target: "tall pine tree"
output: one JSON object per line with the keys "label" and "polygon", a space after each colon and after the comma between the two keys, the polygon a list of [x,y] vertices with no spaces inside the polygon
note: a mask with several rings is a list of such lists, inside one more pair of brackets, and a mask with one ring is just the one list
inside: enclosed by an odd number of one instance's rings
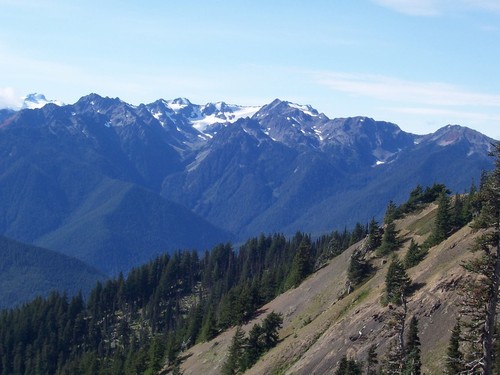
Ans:
{"label": "tall pine tree", "polygon": [[335,375],[361,375],[362,373],[362,368],[360,363],[354,359],[346,358],[348,357],[344,355],[341,359],[339,363],[339,367],[335,373]]}
{"label": "tall pine tree", "polygon": [[287,287],[290,288],[297,287],[312,271],[313,266],[312,259],[311,245],[309,237],[305,236],[302,240],[294,257],[289,274],[287,280]]}
{"label": "tall pine tree", "polygon": [[438,244],[448,237],[453,226],[453,222],[451,212],[450,198],[448,196],[446,191],[442,191],[438,199],[438,207],[435,221],[434,225],[433,230],[430,237],[430,247]]}
{"label": "tall pine tree", "polygon": [[418,320],[414,315],[410,322],[408,333],[407,341],[405,345],[406,352],[405,361],[405,365],[404,369],[403,374],[408,375],[421,375],[421,352],[420,347],[421,343],[418,334]]}
{"label": "tall pine tree", "polygon": [[452,331],[447,351],[446,364],[446,374],[451,375],[458,374],[465,370],[464,365],[464,361],[463,354],[460,349],[461,333],[461,327],[460,320],[457,321]]}
{"label": "tall pine tree", "polygon": [[244,348],[246,341],[244,332],[241,326],[237,326],[236,330],[231,342],[229,349],[228,356],[222,367],[221,372],[222,375],[233,375],[239,373],[241,369],[245,367],[244,358]]}
{"label": "tall pine tree", "polygon": [[377,222],[373,216],[369,224],[368,231],[368,250],[374,250],[379,247],[381,243],[382,235],[381,230]]}
{"label": "tall pine tree", "polygon": [[410,290],[411,280],[408,275],[401,261],[395,256],[394,256],[388,268],[385,281],[386,291],[386,303],[402,304],[404,299],[406,298]]}
{"label": "tall pine tree", "polygon": [[500,283],[500,143],[496,143],[492,154],[495,158],[495,168],[482,182],[479,197],[481,211],[471,227],[476,230],[482,230],[482,234],[478,238],[472,251],[480,252],[480,256],[466,263],[465,268],[473,274],[477,275],[469,285],[465,285],[465,295],[469,297],[464,301],[464,306],[469,307],[465,312],[471,324],[463,324],[466,330],[465,335],[471,343],[476,342],[480,344],[480,348],[468,358],[466,366],[479,368],[482,375],[488,375],[492,374],[495,321],[497,312],[498,294]]}
{"label": "tall pine tree", "polygon": [[399,249],[401,245],[401,241],[398,235],[399,231],[397,230],[393,219],[387,219],[387,221],[381,241],[381,244],[377,250],[377,255],[382,256],[388,255]]}
{"label": "tall pine tree", "polygon": [[407,269],[412,267],[416,265],[422,261],[425,257],[427,254],[427,249],[422,249],[412,238],[409,246],[408,250],[404,259],[404,264]]}

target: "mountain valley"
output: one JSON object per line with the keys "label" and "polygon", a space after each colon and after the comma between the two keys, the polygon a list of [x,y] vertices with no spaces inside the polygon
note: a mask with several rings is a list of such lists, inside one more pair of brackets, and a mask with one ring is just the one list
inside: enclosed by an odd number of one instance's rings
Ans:
{"label": "mountain valley", "polygon": [[38,94],[29,96],[31,109],[2,112],[0,127],[0,183],[5,187],[0,194],[0,233],[16,240],[41,246],[78,258],[110,275],[125,272],[161,253],[190,248],[204,251],[219,242],[244,240],[260,233],[280,232],[289,235],[301,230],[317,235],[382,216],[387,201],[401,202],[416,184],[429,185],[437,182],[444,183],[454,192],[465,192],[473,181],[479,182],[481,171],[491,169],[493,163],[487,155],[493,140],[470,129],[459,126],[445,126],[433,134],[417,135],[403,132],[397,125],[364,117],[330,119],[313,108],[276,99],[263,107],[244,107],[221,102],[197,105],[183,98],[133,106],[120,100],[91,94],[70,105],[63,105]]}

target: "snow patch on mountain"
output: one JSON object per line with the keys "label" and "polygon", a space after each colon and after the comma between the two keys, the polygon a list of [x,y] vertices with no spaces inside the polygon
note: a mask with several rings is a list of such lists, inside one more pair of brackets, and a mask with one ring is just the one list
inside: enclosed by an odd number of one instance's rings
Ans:
{"label": "snow patch on mountain", "polygon": [[289,107],[297,109],[310,116],[314,116],[313,117],[319,116],[319,113],[314,108],[309,105],[302,105],[294,103],[288,102],[288,105]]}
{"label": "snow patch on mountain", "polygon": [[183,109],[184,109],[192,104],[191,103],[188,99],[184,98],[175,98],[177,99],[166,101],[164,102],[166,106],[172,110],[176,113],[177,113]]}
{"label": "snow patch on mountain", "polygon": [[48,100],[45,96],[45,95],[37,93],[32,93],[23,98],[23,103],[21,109],[38,109],[43,107],[47,104],[51,103],[59,106],[63,106],[65,104],[60,101],[56,100]]}
{"label": "snow patch on mountain", "polygon": [[216,111],[206,110],[210,104],[208,104],[203,108],[201,110],[198,118],[191,121],[193,127],[203,133],[212,125],[224,123],[233,123],[242,118],[252,117],[261,107],[259,106],[245,106],[229,105],[220,102],[213,105],[216,109]]}

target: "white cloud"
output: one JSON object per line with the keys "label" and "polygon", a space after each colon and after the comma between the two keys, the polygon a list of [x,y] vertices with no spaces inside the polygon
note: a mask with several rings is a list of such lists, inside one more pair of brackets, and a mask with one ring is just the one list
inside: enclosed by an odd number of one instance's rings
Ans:
{"label": "white cloud", "polygon": [[500,95],[480,93],[467,91],[458,86],[445,83],[433,82],[422,82],[402,80],[386,76],[359,74],[331,73],[322,73],[317,78],[317,82],[334,90],[358,96],[363,96],[379,100],[403,103],[423,104],[437,106],[474,106],[491,107],[500,109]]}
{"label": "white cloud", "polygon": [[500,13],[500,2],[497,0],[462,0],[465,5],[470,8],[496,12],[496,13]]}
{"label": "white cloud", "polygon": [[492,12],[500,14],[500,1],[496,0],[372,0],[373,2],[397,12],[414,16],[436,16],[445,13],[461,11],[467,11],[474,10]]}
{"label": "white cloud", "polygon": [[420,116],[424,116],[432,118],[445,118],[452,122],[468,123],[475,125],[480,125],[487,123],[500,123],[500,113],[493,113],[469,111],[436,108],[424,107],[399,107],[395,108],[385,108],[390,112]]}
{"label": "white cloud", "polygon": [[22,103],[22,99],[18,96],[16,94],[13,88],[9,87],[0,87],[0,109],[3,108],[18,108],[20,107]]}
{"label": "white cloud", "polygon": [[438,126],[449,124],[458,124],[471,127],[495,139],[499,139],[498,126],[500,122],[500,95],[473,91],[457,85],[439,82],[423,82],[404,80],[392,77],[365,74],[329,73],[324,72],[315,74],[316,82],[334,92],[350,96],[350,100],[345,100],[345,106],[352,112],[341,116],[349,116],[356,115],[362,109],[372,117],[397,123],[406,130],[419,134],[428,133],[436,130]]}
{"label": "white cloud", "polygon": [[439,1],[435,0],[372,0],[376,3],[400,13],[416,16],[433,16],[439,14],[439,9],[438,5]]}
{"label": "white cloud", "polygon": [[450,115],[468,117],[480,118],[484,120],[488,120],[495,119],[500,120],[500,116],[494,116],[489,114],[473,112],[445,109],[436,108],[428,107],[400,107],[396,108],[386,108],[389,110],[395,112],[408,114],[423,115]]}

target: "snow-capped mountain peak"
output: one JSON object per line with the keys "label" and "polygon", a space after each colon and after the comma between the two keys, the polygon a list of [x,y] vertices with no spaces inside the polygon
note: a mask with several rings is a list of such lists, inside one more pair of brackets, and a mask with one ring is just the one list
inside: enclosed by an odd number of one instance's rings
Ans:
{"label": "snow-capped mountain peak", "polygon": [[262,107],[258,106],[243,106],[227,104],[224,102],[217,102],[215,103],[209,103],[200,108],[200,117],[197,119],[192,121],[193,127],[201,132],[205,132],[211,125],[223,123],[233,123],[242,118],[251,117]]}
{"label": "snow-capped mountain peak", "polygon": [[168,118],[175,122],[176,119],[186,126],[194,128],[197,132],[210,135],[216,131],[212,127],[217,124],[224,124],[233,123],[242,118],[251,117],[262,107],[258,106],[244,106],[228,104],[222,101],[201,105],[195,104],[185,98],[178,98],[171,100],[161,100],[146,106],[154,117],[160,121],[163,126],[166,126]]}
{"label": "snow-capped mountain peak", "polygon": [[320,116],[320,113],[310,105],[304,105],[278,99],[276,99],[270,103],[262,107],[256,117],[263,117],[267,116],[272,113],[285,114],[297,114],[301,113],[307,115],[311,117],[315,117]]}
{"label": "snow-capped mountain peak", "polygon": [[23,103],[21,109],[34,109],[41,108],[47,104],[51,103],[60,106],[64,105],[65,104],[60,101],[56,100],[48,100],[45,96],[45,95],[38,93],[32,93],[27,95],[27,96],[23,98]]}
{"label": "snow-capped mountain peak", "polygon": [[176,98],[176,99],[165,101],[165,105],[176,113],[186,108],[191,106],[193,104],[186,98]]}

